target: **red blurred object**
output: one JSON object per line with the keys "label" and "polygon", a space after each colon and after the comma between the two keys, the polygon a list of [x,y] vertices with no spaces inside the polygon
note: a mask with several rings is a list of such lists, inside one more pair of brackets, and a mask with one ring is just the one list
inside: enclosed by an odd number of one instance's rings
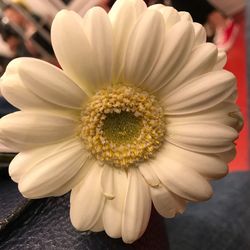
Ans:
{"label": "red blurred object", "polygon": [[224,68],[234,73],[237,79],[238,85],[238,98],[237,102],[240,108],[244,118],[244,125],[243,129],[240,134],[240,136],[236,143],[237,155],[235,159],[230,163],[230,171],[249,170],[248,148],[249,147],[248,136],[249,133],[248,128],[248,115],[247,84],[247,62],[246,55],[247,53],[246,48],[245,25],[245,13],[243,12],[238,14],[233,18],[238,25],[239,29],[238,35],[233,46],[227,53],[228,57],[228,62]]}
{"label": "red blurred object", "polygon": [[226,51],[227,51],[233,47],[234,43],[238,36],[239,30],[239,25],[232,19],[227,19],[225,28],[218,28],[215,35],[214,42],[217,46],[217,47]]}

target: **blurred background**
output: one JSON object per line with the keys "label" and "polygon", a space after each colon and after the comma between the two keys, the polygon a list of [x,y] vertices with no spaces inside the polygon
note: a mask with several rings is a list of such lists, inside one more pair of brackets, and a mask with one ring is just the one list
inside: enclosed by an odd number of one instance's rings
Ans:
{"label": "blurred background", "polygon": [[[238,80],[238,88],[239,90],[238,103],[245,119],[245,125],[240,137],[237,142],[237,149],[238,153],[236,159],[230,164],[230,171],[243,170],[248,170],[249,166],[249,162],[248,153],[249,149],[248,116],[248,96],[250,97],[247,91],[248,87],[247,74],[249,72],[247,66],[247,40],[250,41],[250,36],[248,36],[248,15],[250,8],[244,0],[229,0],[225,1],[217,0],[171,0],[161,1],[153,0],[144,1],[149,5],[157,3],[163,4],[175,7],[179,11],[187,11],[191,14],[194,21],[203,24],[207,32],[207,40],[216,44],[219,49],[226,51],[228,57],[228,61],[225,68],[235,74]],[[6,66],[11,59],[18,57],[34,57],[39,58],[59,66],[54,55],[50,39],[50,29],[52,21],[57,12],[62,9],[69,9],[78,12],[81,16],[90,8],[94,6],[99,6],[103,8],[108,12],[115,0],[0,0],[0,76],[4,73]],[[16,110],[10,105],[0,96],[0,117]]]}

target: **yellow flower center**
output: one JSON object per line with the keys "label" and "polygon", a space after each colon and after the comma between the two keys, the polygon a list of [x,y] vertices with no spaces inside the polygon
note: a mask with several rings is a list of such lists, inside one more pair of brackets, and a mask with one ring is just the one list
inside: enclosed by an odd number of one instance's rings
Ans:
{"label": "yellow flower center", "polygon": [[141,119],[140,117],[136,117],[132,112],[122,111],[119,113],[108,113],[103,123],[102,129],[104,133],[104,136],[110,141],[118,144],[118,145],[122,144],[131,143],[129,142],[139,136],[142,124]]}
{"label": "yellow flower center", "polygon": [[127,86],[119,86],[108,88],[101,90],[95,94],[82,112],[81,121],[81,131],[80,135],[86,147],[96,158],[104,163],[117,167],[124,168],[137,165],[137,163],[151,158],[161,145],[163,141],[166,130],[164,111],[154,96],[140,89]]}

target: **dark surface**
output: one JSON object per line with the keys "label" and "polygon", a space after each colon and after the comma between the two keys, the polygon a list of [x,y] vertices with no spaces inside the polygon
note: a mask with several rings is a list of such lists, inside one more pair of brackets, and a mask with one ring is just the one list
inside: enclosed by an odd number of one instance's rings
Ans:
{"label": "dark surface", "polygon": [[0,117],[4,116],[8,114],[18,110],[19,109],[17,109],[5,100],[4,98],[0,96]]}
{"label": "dark surface", "polygon": [[[119,239],[115,240],[108,237],[104,232],[100,233],[80,232],[75,231],[70,222],[69,217],[69,195],[58,198],[51,198],[33,201],[28,207],[26,207],[16,220],[8,224],[0,234],[0,249],[30,249],[34,250],[39,249],[56,249],[61,250],[65,249],[90,250],[121,249],[168,249],[168,243],[166,235],[164,222],[162,218],[154,212],[148,228],[146,232],[142,238],[132,245],[126,245]],[[6,194],[3,198],[11,199],[15,199],[15,197],[6,197]]]}
{"label": "dark surface", "polygon": [[[3,168],[5,168],[7,172],[8,165],[9,167],[9,164],[16,154],[14,153],[1,153],[0,151],[0,168],[1,172],[3,170],[4,172]],[[2,174],[4,174],[0,172],[0,176]]]}
{"label": "dark surface", "polygon": [[16,219],[28,205],[29,201],[28,200],[23,198],[17,189],[17,185],[6,178],[5,177],[6,173],[2,171],[0,173],[0,191],[1,189],[0,196],[0,236],[5,230],[7,225]]}
{"label": "dark surface", "polygon": [[208,16],[216,9],[206,0],[190,0],[186,1],[180,0],[171,0],[172,6],[179,11],[185,11],[190,13],[194,21],[199,23],[204,24],[207,22]]}
{"label": "dark surface", "polygon": [[[209,201],[204,203],[190,205],[186,212],[182,215],[170,220],[165,220],[154,213],[151,219],[148,229],[142,238],[132,245],[126,245],[119,239],[117,240],[109,238],[104,232],[100,233],[91,233],[87,232],[81,233],[75,231],[70,222],[69,217],[69,194],[59,198],[51,198],[34,201],[23,209],[17,218],[13,219],[0,233],[0,249],[30,249],[34,250],[39,249],[60,249],[92,250],[123,249],[168,250],[168,242],[166,228],[168,229],[168,234],[171,250],[250,250],[250,172],[244,173],[234,173],[220,181],[214,183],[215,196]],[[2,217],[10,207],[22,200],[14,184],[6,180],[6,182],[1,182],[1,190],[4,190],[0,194],[1,207],[0,212]],[[8,195],[11,189],[14,195]]]}
{"label": "dark surface", "polygon": [[198,204],[191,204],[183,215],[167,221],[168,234],[171,248],[171,250],[250,250],[250,244],[250,172],[242,172],[240,173],[234,173],[229,175],[223,179],[213,183],[215,196],[210,201]]}

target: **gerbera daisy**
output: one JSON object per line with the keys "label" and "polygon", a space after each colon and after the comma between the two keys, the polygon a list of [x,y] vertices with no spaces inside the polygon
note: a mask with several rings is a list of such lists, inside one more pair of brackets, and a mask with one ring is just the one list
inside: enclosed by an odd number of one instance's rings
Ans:
{"label": "gerbera daisy", "polygon": [[165,217],[171,217],[183,212],[188,201],[203,201],[211,197],[212,191],[209,180],[223,177],[227,172],[227,163],[234,157],[235,147],[233,142],[237,137],[242,125],[241,113],[235,104],[236,88],[235,77],[229,72],[222,69],[226,60],[225,52],[219,52],[214,44],[204,42],[206,38],[205,32],[201,25],[192,22],[190,15],[162,5],[155,5],[148,8],[142,0],[118,0],[108,14],[102,9],[97,7],[90,9],[83,18],[71,11],[60,11],[54,20],[51,31],[53,48],[62,70],[40,60],[28,58],[18,58],[11,62],[1,80],[1,92],[6,99],[21,110],[2,118],[0,122],[0,139],[5,146],[19,152],[10,165],[9,171],[13,180],[18,183],[19,190],[25,197],[34,198],[63,195],[71,190],[70,216],[73,225],[77,230],[105,231],[110,236],[116,238],[122,237],[124,242],[131,243],[140,237],[146,229],[150,215],[152,202],[159,213]]}

